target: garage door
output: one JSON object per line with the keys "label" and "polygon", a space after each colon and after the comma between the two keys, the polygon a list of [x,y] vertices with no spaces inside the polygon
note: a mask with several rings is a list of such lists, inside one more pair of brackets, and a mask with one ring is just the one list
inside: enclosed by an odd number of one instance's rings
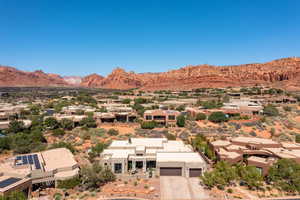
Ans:
{"label": "garage door", "polygon": [[160,170],[160,175],[163,176],[182,176],[182,168],[178,168],[166,167],[161,167]]}
{"label": "garage door", "polygon": [[200,168],[191,168],[189,171],[189,177],[199,177],[202,173],[202,169]]}

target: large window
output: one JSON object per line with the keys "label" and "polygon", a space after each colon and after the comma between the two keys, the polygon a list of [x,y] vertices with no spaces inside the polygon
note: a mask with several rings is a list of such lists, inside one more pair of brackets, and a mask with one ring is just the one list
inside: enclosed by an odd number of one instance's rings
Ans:
{"label": "large window", "polygon": [[152,116],[150,115],[146,115],[146,120],[152,120]]}

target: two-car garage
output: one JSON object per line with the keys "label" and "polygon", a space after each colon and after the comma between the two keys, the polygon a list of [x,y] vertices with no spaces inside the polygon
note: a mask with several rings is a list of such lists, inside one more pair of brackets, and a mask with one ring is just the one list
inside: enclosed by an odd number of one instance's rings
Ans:
{"label": "two-car garage", "polygon": [[[182,168],[180,167],[160,167],[160,176],[182,176]],[[202,169],[200,168],[191,168],[189,169],[188,170],[188,175],[189,173],[188,177],[199,177],[202,173]]]}
{"label": "two-car garage", "polygon": [[194,152],[158,152],[157,155],[157,162],[156,160],[157,165],[156,166],[160,176],[173,176],[194,177],[199,177],[206,169],[207,168],[206,163],[203,159],[198,153]]}

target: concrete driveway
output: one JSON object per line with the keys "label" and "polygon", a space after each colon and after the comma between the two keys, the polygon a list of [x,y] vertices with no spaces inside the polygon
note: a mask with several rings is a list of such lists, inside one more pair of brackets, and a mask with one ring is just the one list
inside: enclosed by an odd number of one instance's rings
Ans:
{"label": "concrete driveway", "polygon": [[202,187],[199,183],[199,178],[188,178],[177,176],[161,176],[160,178],[160,182],[161,200],[197,200],[208,199],[208,195],[205,192]]}

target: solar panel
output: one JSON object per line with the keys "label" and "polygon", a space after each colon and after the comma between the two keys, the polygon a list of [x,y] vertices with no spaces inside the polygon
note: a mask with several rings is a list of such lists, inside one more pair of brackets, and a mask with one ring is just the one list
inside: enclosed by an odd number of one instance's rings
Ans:
{"label": "solar panel", "polygon": [[38,158],[37,154],[34,154],[33,157],[35,165],[36,170],[37,169],[41,169],[40,163]]}
{"label": "solar panel", "polygon": [[34,162],[33,161],[32,155],[28,155],[28,160],[30,165],[31,163],[31,166]]}
{"label": "solar panel", "polygon": [[29,164],[28,163],[27,155],[22,157],[23,165]]}
{"label": "solar panel", "polygon": [[0,182],[0,188],[4,188],[8,186],[21,180],[20,178],[10,178],[6,179]]}
{"label": "solar panel", "polygon": [[16,159],[17,160],[21,160],[22,157],[21,156],[17,156]]}

